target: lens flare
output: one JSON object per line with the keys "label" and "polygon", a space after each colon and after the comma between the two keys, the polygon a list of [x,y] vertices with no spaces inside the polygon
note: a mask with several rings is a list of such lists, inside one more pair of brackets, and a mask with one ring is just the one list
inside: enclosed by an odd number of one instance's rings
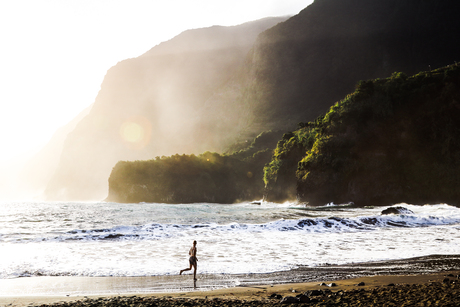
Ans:
{"label": "lens flare", "polygon": [[121,124],[119,132],[120,136],[124,143],[128,145],[129,148],[134,149],[141,149],[145,147],[149,143],[150,139],[151,131],[151,127],[149,122],[146,118],[142,117],[138,117],[134,118],[130,118]]}
{"label": "lens flare", "polygon": [[128,142],[135,143],[140,142],[144,137],[144,130],[139,124],[132,122],[126,122],[122,124],[120,131],[120,133],[123,139],[124,140]]}

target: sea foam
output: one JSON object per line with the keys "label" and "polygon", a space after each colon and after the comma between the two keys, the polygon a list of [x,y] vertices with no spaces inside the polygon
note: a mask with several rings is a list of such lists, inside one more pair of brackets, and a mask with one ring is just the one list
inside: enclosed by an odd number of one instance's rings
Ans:
{"label": "sea foam", "polygon": [[200,273],[226,274],[266,273],[292,269],[301,266],[316,266],[324,264],[339,264],[407,258],[435,254],[457,254],[459,249],[460,209],[445,204],[426,206],[402,205],[414,213],[391,215],[381,215],[382,207],[354,208],[348,205],[311,208],[296,204],[283,204],[265,203],[254,205],[246,203],[233,205],[209,204],[186,204],[178,205],[156,204],[76,203],[5,203],[0,205],[0,247],[2,251],[2,260],[0,264],[0,278],[12,278],[22,276],[133,276],[174,275],[181,269],[188,267],[188,251],[193,240],[198,240],[198,265]]}

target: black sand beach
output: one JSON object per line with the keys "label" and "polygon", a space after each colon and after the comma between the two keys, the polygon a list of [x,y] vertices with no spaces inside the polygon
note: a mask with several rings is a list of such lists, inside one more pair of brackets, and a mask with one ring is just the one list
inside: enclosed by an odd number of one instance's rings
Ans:
{"label": "black sand beach", "polygon": [[[180,281],[190,285],[186,288],[168,287],[167,282],[174,283],[178,276],[162,277],[124,278],[111,277],[93,278],[65,277],[35,277],[12,280],[14,290],[10,296],[2,292],[0,299],[0,306],[41,306],[45,305],[62,306],[261,306],[277,306],[281,303],[293,303],[300,306],[460,306],[460,280],[456,279],[460,272],[460,255],[437,255],[396,261],[376,262],[343,266],[327,266],[312,268],[300,268],[292,271],[267,274],[240,275],[240,285],[235,287],[220,287],[212,284],[213,278],[201,276],[197,284],[197,289],[193,291],[191,276],[182,276]],[[87,289],[95,289],[105,283],[105,292],[100,288],[101,293],[95,293],[84,289],[73,294],[53,293],[58,287],[71,289],[72,281],[85,284]],[[42,280],[42,288],[51,287],[50,292],[43,294],[31,294],[29,280]],[[21,292],[26,294],[20,295],[20,287],[29,287]],[[8,280],[2,280],[3,286]]]}

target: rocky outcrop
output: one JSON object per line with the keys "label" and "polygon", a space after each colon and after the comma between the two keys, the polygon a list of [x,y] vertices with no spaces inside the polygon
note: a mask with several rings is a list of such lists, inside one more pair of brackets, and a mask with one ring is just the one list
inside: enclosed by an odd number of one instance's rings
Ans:
{"label": "rocky outcrop", "polygon": [[410,210],[404,207],[398,206],[396,207],[390,207],[386,209],[382,210],[381,214],[383,215],[398,214],[413,214],[413,211]]}
{"label": "rocky outcrop", "polygon": [[[353,202],[356,206],[385,205],[405,202],[415,204],[440,203],[459,204],[460,194],[458,187],[460,183],[460,121],[460,65],[454,64],[440,69],[422,72],[409,78],[401,73],[395,73],[391,78],[365,81],[360,82],[354,92],[332,107],[328,113],[313,122],[302,124],[300,129],[288,135],[278,145],[270,165],[265,168],[265,177],[268,193],[267,197],[270,201],[270,193],[276,193],[280,186],[290,185],[293,177],[297,180],[295,187],[298,200],[315,205],[322,205],[329,202],[338,203]],[[301,158],[294,161],[286,160],[292,151],[304,153]],[[297,162],[296,169],[291,169],[293,163]]]}

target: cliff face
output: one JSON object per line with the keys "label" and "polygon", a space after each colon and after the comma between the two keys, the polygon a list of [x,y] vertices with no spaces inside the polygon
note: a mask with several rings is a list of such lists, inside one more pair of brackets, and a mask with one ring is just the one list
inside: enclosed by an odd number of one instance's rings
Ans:
{"label": "cliff face", "polygon": [[192,129],[198,116],[214,116],[210,113],[200,114],[202,105],[215,91],[229,80],[241,67],[258,34],[286,18],[268,18],[234,27],[215,27],[187,31],[170,40],[155,47],[138,58],[122,61],[108,71],[91,111],[67,137],[56,172],[47,186],[46,195],[48,199],[57,200],[71,199],[75,200],[102,199],[107,196],[107,181],[111,170],[119,160],[130,160],[149,159],[156,156],[180,153],[198,153],[216,148],[207,136],[212,135],[212,131],[201,133],[198,140],[193,138]]}
{"label": "cliff face", "polygon": [[[295,16],[274,26],[279,20],[263,20],[257,31],[249,31],[247,25],[230,29],[218,27],[196,31],[188,31],[167,43],[157,46],[139,58],[122,61],[108,72],[92,111],[67,139],[56,174],[48,185],[47,193],[50,199],[63,198],[80,199],[103,198],[107,190],[107,179],[111,169],[118,160],[149,159],[157,155],[224,150],[230,143],[254,136],[265,130],[292,129],[298,122],[312,120],[327,110],[330,105],[352,91],[358,80],[386,77],[397,70],[408,74],[453,63],[459,55],[460,20],[456,15],[460,8],[460,3],[452,0],[438,1],[410,0],[318,0]],[[208,42],[213,49],[206,48]],[[248,39],[240,38],[248,34]]]}
{"label": "cliff face", "polygon": [[460,163],[460,67],[456,64],[441,69],[420,73],[409,78],[401,73],[394,73],[391,78],[363,81],[358,84],[356,91],[332,107],[327,114],[312,122],[302,124],[300,129],[286,135],[278,145],[271,163],[265,169],[265,178],[268,188],[266,197],[270,200],[281,200],[291,198],[285,191],[294,191],[298,200],[315,205],[323,205],[330,202],[339,203],[354,202],[357,206],[385,205],[402,202],[418,204],[439,203],[459,204]]}
{"label": "cliff face", "polygon": [[460,49],[457,39],[460,33],[460,21],[455,14],[460,8],[460,3],[450,0],[444,2],[380,0],[376,1],[354,0],[317,0],[298,14],[260,34],[253,48],[249,52],[243,69],[206,102],[204,108],[216,115],[212,117],[201,117],[194,129],[204,132],[212,130],[217,143],[227,138],[225,132],[251,138],[262,131],[273,130],[292,130],[298,122],[312,120],[326,111],[335,102],[354,90],[355,83],[361,80],[388,77],[395,71],[413,74],[434,67],[440,67],[457,61]]}
{"label": "cliff face", "polygon": [[388,0],[371,1],[359,0],[317,0],[313,4],[285,22],[264,32],[260,35],[252,54],[254,60],[250,69],[253,80],[249,87],[253,90],[246,100],[254,104],[255,113],[260,115],[254,118],[270,128],[296,124],[300,121],[312,120],[324,112],[335,102],[354,89],[356,82],[360,80],[388,77],[395,71],[413,74],[431,67],[441,67],[452,63],[457,60],[460,49],[458,42],[460,31],[460,20],[455,16],[460,8],[460,4],[454,1]]}

